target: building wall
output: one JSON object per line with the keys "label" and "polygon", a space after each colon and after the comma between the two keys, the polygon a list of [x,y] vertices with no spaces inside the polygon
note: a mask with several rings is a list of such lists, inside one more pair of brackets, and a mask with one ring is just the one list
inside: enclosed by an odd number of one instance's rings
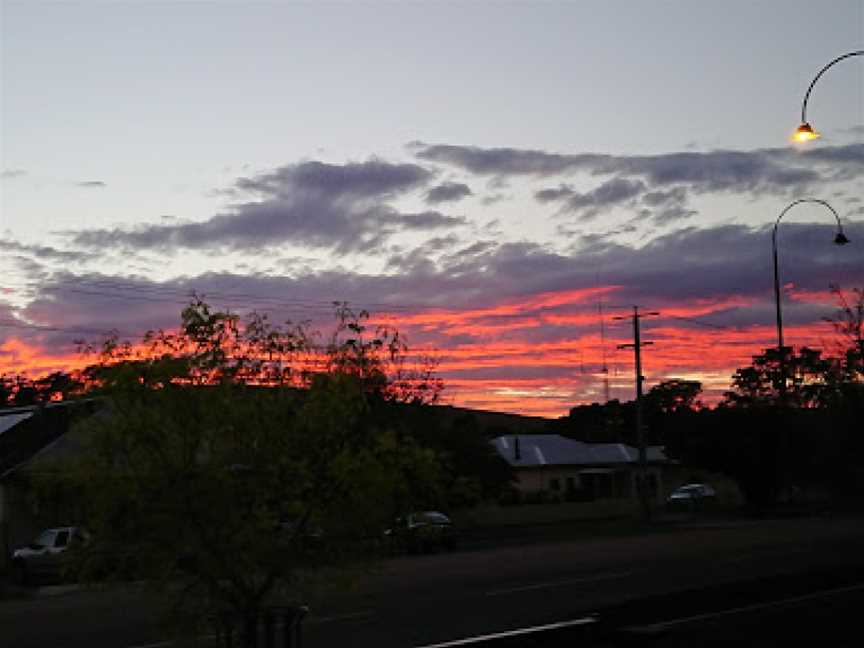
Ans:
{"label": "building wall", "polygon": [[[636,468],[628,465],[624,466],[609,467],[610,473],[592,473],[584,467],[560,466],[546,466],[530,468],[516,468],[517,481],[516,487],[524,494],[546,491],[566,496],[568,492],[575,490],[581,495],[589,499],[624,499],[637,497],[636,482]],[[649,466],[647,472],[652,498],[661,504],[664,498],[663,471],[662,466]]]}
{"label": "building wall", "polygon": [[11,551],[8,525],[7,520],[8,510],[6,490],[4,485],[0,482],[0,555],[0,569],[4,569],[8,560]]}
{"label": "building wall", "polygon": [[[524,493],[531,493],[545,490],[555,492],[555,491],[566,492],[569,482],[573,484],[572,489],[582,489],[582,481],[577,468],[563,466],[559,467],[550,466],[538,468],[521,468],[516,470],[517,480],[517,488]],[[558,489],[553,488],[553,480],[558,480]]]}

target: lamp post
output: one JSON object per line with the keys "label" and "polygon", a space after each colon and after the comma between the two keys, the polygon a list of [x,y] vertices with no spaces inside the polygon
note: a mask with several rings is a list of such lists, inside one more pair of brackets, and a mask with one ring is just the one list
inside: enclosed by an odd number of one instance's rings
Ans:
{"label": "lamp post", "polygon": [[801,118],[801,124],[796,130],[792,137],[794,141],[802,142],[806,142],[817,138],[821,135],[813,129],[807,120],[806,114],[809,98],[815,84],[828,69],[841,61],[852,57],[864,55],[864,50],[860,50],[844,54],[834,59],[824,66],[817,74],[810,84],[805,94],[802,105]]}
{"label": "lamp post", "polygon": [[778,217],[774,225],[772,235],[773,266],[774,274],[774,289],[778,346],[781,380],[780,387],[781,399],[785,398],[786,384],[786,377],[782,317],[778,256],[777,237],[778,227],[785,214],[797,205],[805,203],[819,204],[831,211],[837,221],[837,231],[833,242],[838,245],[844,245],[850,242],[843,230],[839,215],[829,203],[821,199],[803,198],[794,201],[785,207]]}

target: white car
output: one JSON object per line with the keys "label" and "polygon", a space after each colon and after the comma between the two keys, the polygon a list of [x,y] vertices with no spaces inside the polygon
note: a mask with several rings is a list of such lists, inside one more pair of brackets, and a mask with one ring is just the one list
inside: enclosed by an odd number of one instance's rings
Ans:
{"label": "white car", "polygon": [[706,484],[693,483],[683,485],[673,491],[667,498],[667,505],[671,508],[685,508],[689,509],[702,507],[707,503],[715,501],[716,497],[716,491],[710,486]]}
{"label": "white car", "polygon": [[11,563],[13,580],[20,585],[25,585],[40,579],[49,578],[55,579],[63,576],[64,569],[68,564],[68,550],[77,545],[81,545],[87,542],[90,536],[82,527],[68,526],[45,529],[36,539],[26,546],[15,550],[12,555]]}

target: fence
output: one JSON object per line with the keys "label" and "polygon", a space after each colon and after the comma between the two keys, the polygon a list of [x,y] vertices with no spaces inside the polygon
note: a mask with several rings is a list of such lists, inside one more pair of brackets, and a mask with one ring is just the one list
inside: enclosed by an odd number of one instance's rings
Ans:
{"label": "fence", "polygon": [[242,615],[232,612],[221,613],[215,621],[218,629],[218,642],[224,648],[300,648],[302,644],[302,621],[309,612],[306,606],[294,607],[272,606],[263,609],[258,614]]}

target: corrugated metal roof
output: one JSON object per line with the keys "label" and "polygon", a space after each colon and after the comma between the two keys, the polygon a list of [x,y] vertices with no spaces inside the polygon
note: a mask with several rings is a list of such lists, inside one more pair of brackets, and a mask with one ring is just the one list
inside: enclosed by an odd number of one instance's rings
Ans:
{"label": "corrugated metal roof", "polygon": [[0,434],[2,434],[13,427],[33,416],[33,412],[26,412],[9,414],[5,414],[0,413]]}
{"label": "corrugated metal roof", "polygon": [[[560,435],[549,434],[537,435],[509,435],[495,438],[491,442],[501,457],[514,467],[526,467],[550,465],[593,465],[626,464],[638,462],[638,450],[625,444],[613,443],[591,444],[566,438]],[[666,461],[666,457],[661,446],[652,446],[647,448],[647,460],[651,462]],[[517,458],[517,438],[519,450]]]}

